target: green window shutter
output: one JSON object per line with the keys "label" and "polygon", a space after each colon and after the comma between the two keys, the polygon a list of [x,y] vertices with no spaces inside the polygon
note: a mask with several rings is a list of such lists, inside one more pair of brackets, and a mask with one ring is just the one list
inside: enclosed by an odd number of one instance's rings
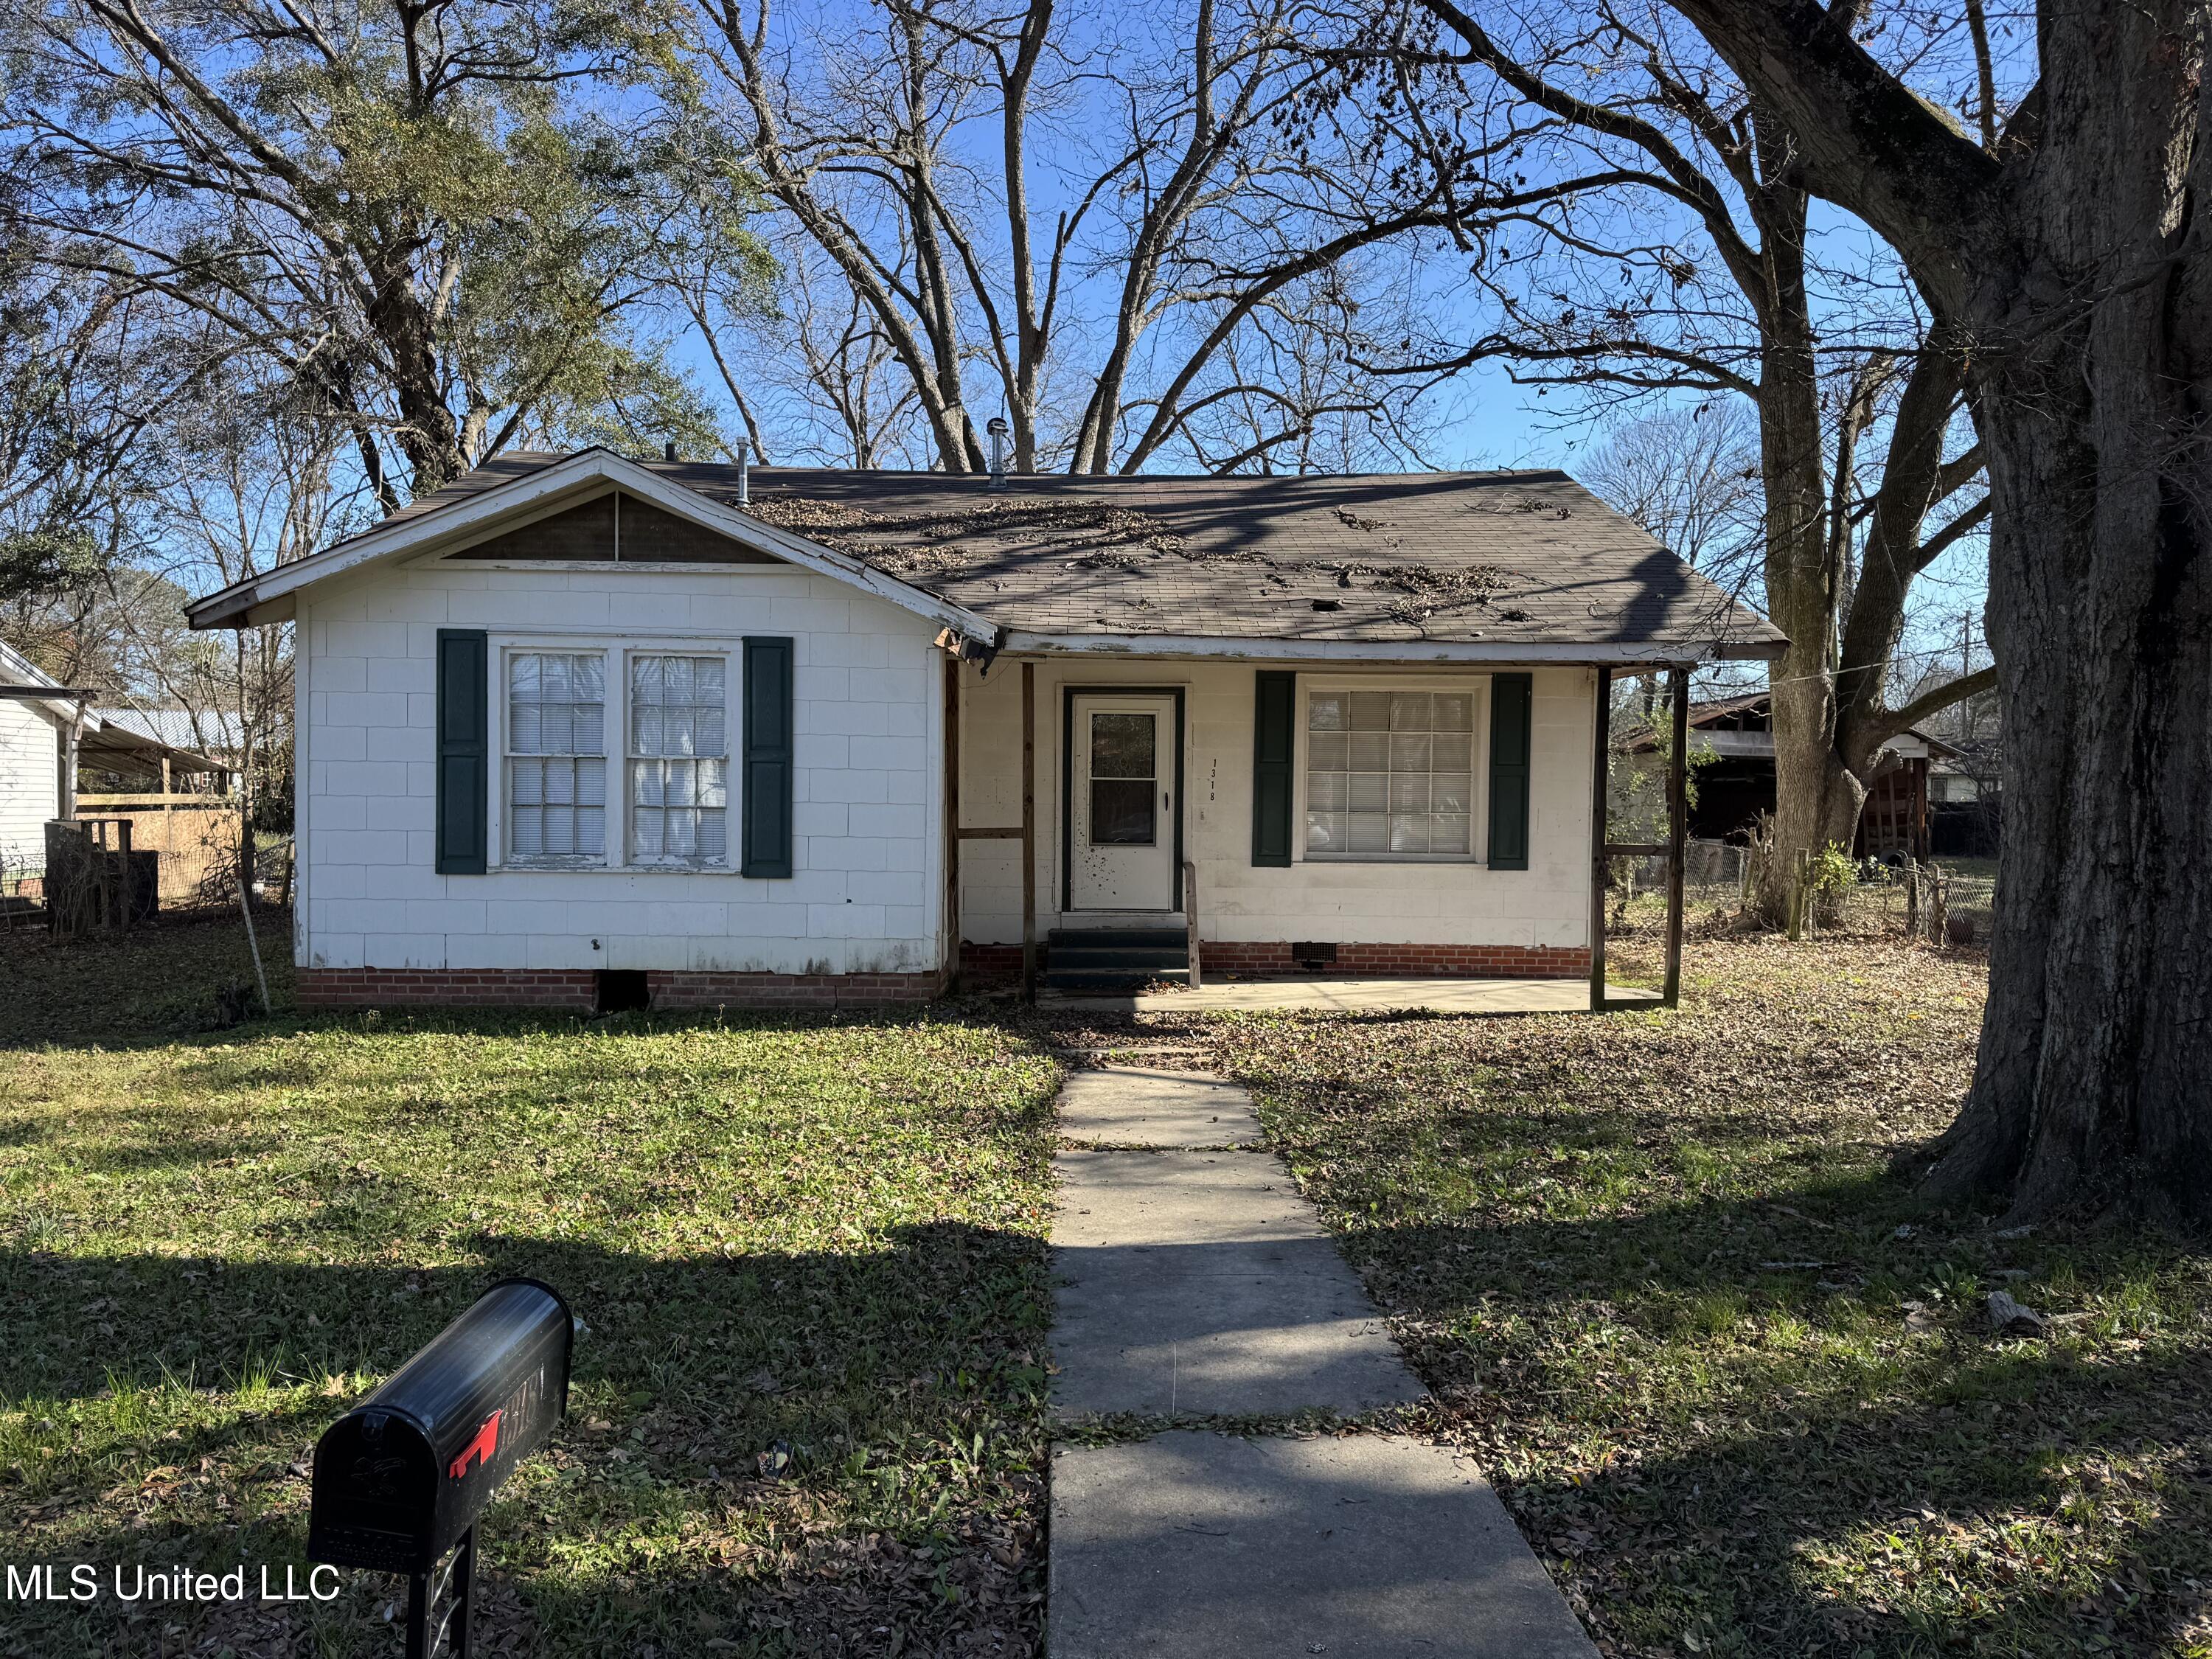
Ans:
{"label": "green window shutter", "polygon": [[435,871],[449,874],[479,874],[486,872],[489,775],[488,643],[483,631],[439,629],[436,638],[436,726],[437,736]]}
{"label": "green window shutter", "polygon": [[1492,675],[1490,761],[1489,867],[1498,870],[1526,870],[1528,866],[1531,738],[1531,674],[1522,672]]}
{"label": "green window shutter", "polygon": [[793,641],[787,638],[747,637],[744,641],[744,672],[742,811],[742,874],[757,878],[788,878],[793,875]]}
{"label": "green window shutter", "polygon": [[1284,671],[1258,671],[1255,674],[1255,705],[1252,848],[1252,864],[1255,866],[1287,867],[1291,864],[1291,829],[1295,741],[1295,672]]}

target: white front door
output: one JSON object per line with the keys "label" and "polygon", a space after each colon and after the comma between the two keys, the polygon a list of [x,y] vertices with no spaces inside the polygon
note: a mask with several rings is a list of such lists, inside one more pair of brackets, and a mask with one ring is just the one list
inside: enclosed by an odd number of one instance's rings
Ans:
{"label": "white front door", "polygon": [[1172,696],[1077,695],[1072,709],[1068,902],[1072,910],[1170,912],[1176,908],[1176,763],[1180,739]]}

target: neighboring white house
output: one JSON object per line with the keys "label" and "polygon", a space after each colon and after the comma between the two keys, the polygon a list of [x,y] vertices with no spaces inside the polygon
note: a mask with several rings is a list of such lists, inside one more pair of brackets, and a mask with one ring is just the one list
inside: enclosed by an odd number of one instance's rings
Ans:
{"label": "neighboring white house", "polygon": [[61,811],[67,732],[76,706],[74,700],[58,696],[48,700],[29,694],[41,688],[64,689],[13,649],[0,642],[0,872],[9,874],[43,868],[45,824]]}
{"label": "neighboring white house", "polygon": [[191,605],[195,628],[296,619],[297,953],[306,1002],[531,1002],[580,1007],[642,991],[660,1006],[932,996],[952,971],[1006,971],[1032,927],[1061,971],[1140,968],[1183,928],[1194,880],[1206,968],[1262,973],[1328,960],[1338,973],[1579,975],[1589,963],[1595,670],[1775,653],[1781,636],[1559,472],[1285,478],[965,477],[637,463],[593,450],[491,463],[352,540]]}
{"label": "neighboring white house", "polygon": [[208,774],[220,781],[230,767],[159,734],[188,718],[180,712],[95,709],[73,694],[93,688],[64,686],[3,642],[0,642],[0,873],[12,878],[45,869],[46,823],[76,815],[74,783],[79,769],[115,774],[159,790],[166,780],[185,772]]}

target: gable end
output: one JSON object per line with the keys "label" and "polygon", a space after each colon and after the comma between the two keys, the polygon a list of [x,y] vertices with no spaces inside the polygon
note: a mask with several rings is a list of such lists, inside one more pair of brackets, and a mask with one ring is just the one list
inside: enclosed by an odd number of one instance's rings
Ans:
{"label": "gable end", "polygon": [[602,495],[447,555],[453,562],[528,561],[670,563],[775,564],[779,560],[631,495],[617,492]]}

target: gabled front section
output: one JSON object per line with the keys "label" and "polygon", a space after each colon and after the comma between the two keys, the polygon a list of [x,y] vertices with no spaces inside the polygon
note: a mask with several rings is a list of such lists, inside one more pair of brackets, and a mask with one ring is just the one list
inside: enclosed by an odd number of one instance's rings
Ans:
{"label": "gabled front section", "polygon": [[942,985],[945,921],[933,871],[941,860],[941,735],[933,690],[942,622],[824,570],[805,568],[624,490],[610,489],[551,511],[482,523],[478,537],[344,571],[296,591],[300,872],[295,928],[303,1003],[513,1003],[588,1009],[614,1001],[675,1006],[926,998]]}
{"label": "gabled front section", "polygon": [[[1577,975],[1589,964],[1593,662],[1684,663],[1712,648],[1706,614],[1678,639],[1638,584],[1703,602],[1693,577],[1610,517],[1559,531],[1589,500],[1554,475],[1509,475],[1510,501],[1479,474],[1419,480],[1116,480],[1002,486],[927,475],[784,474],[635,463],[594,451],[486,467],[363,537],[193,606],[196,626],[295,618],[300,844],[296,946],[303,1002],[702,1006],[913,1000],[1019,967],[1025,937],[1067,983],[1126,981],[1175,969],[1194,928],[1209,972]],[[1425,562],[1310,552],[1330,535],[1372,538],[1399,495],[1426,498],[1442,528],[1395,538]],[[1605,592],[1621,608],[1610,637],[1583,639]],[[1522,569],[1454,551],[1456,536],[1488,558],[1531,542]]]}

